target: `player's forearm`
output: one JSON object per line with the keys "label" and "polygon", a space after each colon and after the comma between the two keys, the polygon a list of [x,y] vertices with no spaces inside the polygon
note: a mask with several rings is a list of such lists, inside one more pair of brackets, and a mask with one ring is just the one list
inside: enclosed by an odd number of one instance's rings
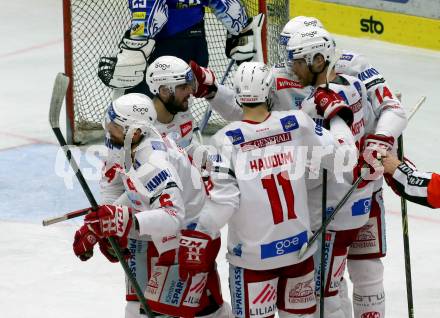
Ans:
{"label": "player's forearm", "polygon": [[213,11],[218,20],[225,26],[229,33],[236,35],[240,33],[248,24],[248,18],[246,12],[242,3],[240,0],[209,0],[209,5]]}
{"label": "player's forearm", "polygon": [[128,0],[128,5],[132,15],[130,37],[135,38],[154,38],[162,29],[168,20],[168,6],[165,0],[147,0],[140,4],[139,1],[132,0]]}
{"label": "player's forearm", "polygon": [[197,223],[197,230],[209,234],[212,238],[216,237],[218,232],[226,225],[234,213],[235,209],[233,205],[229,204],[220,204],[215,202],[211,200],[207,200]]}
{"label": "player's forearm", "polygon": [[380,116],[377,123],[375,134],[379,134],[387,136],[392,136],[396,138],[401,135],[403,130],[407,127],[407,120],[405,112],[402,107],[389,107],[381,112]]}
{"label": "player's forearm", "polygon": [[208,100],[214,110],[218,112],[225,120],[230,121],[236,121],[241,120],[243,116],[243,112],[241,107],[239,107],[235,101],[235,94],[233,90],[223,85],[218,85],[218,89],[216,94],[213,99]]}

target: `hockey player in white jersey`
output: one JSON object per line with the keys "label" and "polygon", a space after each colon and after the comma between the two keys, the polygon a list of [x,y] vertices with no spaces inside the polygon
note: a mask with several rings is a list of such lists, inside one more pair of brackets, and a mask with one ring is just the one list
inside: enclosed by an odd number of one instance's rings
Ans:
{"label": "hockey player in white jersey", "polygon": [[[287,46],[288,57],[286,63],[304,87],[313,86],[312,94],[303,100],[301,108],[317,122],[321,122],[326,126],[325,114],[319,112],[317,104],[324,101],[318,97],[328,88],[336,92],[326,103],[331,103],[332,98],[343,98],[353,112],[354,118],[351,129],[356,144],[359,148],[365,133],[365,127],[372,118],[372,109],[368,101],[365,86],[356,78],[341,74],[337,75],[332,67],[335,58],[335,43],[333,38],[325,29],[314,27],[306,27],[299,30],[290,37]],[[325,277],[326,285],[324,291],[325,302],[324,316],[329,318],[344,317],[339,291],[339,287],[344,271],[349,246],[355,239],[360,228],[367,222],[370,210],[372,190],[372,183],[366,183],[355,190],[341,210],[327,228],[326,237],[326,255]],[[328,210],[332,210],[340,200],[342,195],[348,191],[358,174],[358,169],[344,174],[344,182],[340,182],[330,173],[327,182],[327,196]],[[317,230],[320,225],[322,217],[320,202],[322,191],[322,185],[318,182],[312,182],[309,186],[309,202],[312,218],[312,229]],[[359,165],[364,164],[361,159]]]}
{"label": "hockey player in white jersey", "polygon": [[[241,64],[235,75],[235,87],[237,102],[243,107],[244,115],[243,120],[232,123],[223,128],[212,139],[219,152],[209,155],[211,176],[213,184],[205,209],[199,220],[199,226],[212,233],[228,223],[228,251],[227,258],[230,263],[230,275],[229,279],[234,317],[274,317],[276,309],[280,317],[312,317],[316,307],[314,291],[314,273],[313,254],[317,248],[312,248],[301,261],[298,257],[298,251],[311,234],[304,173],[307,154],[327,146],[335,148],[342,147],[336,138],[325,129],[315,124],[311,118],[301,111],[271,112],[269,95],[272,85],[271,70],[262,63],[251,62]],[[323,106],[329,115],[327,119],[337,126],[343,126],[350,133],[344,121],[337,115],[350,116],[350,109],[343,103]],[[334,171],[334,154],[331,150],[322,160],[323,166]]]}
{"label": "hockey player in white jersey", "polygon": [[[359,318],[367,314],[384,317],[385,313],[385,303],[383,283],[383,266],[380,258],[386,256],[386,242],[384,216],[385,212],[382,196],[382,188],[383,178],[374,182],[370,216],[368,222],[360,231],[356,240],[350,248],[347,265],[353,285],[353,306],[355,317]],[[365,128],[367,133],[371,135],[369,139],[369,146],[389,150],[394,147],[393,142],[401,134],[407,123],[405,112],[400,102],[392,92],[383,76],[366,59],[363,55],[347,50],[342,50],[341,55],[335,66],[336,72],[357,77],[365,86],[368,99],[372,106],[374,117]],[[321,22],[317,19],[312,17],[293,18],[284,28],[282,33],[284,37],[280,39],[280,43],[287,43],[287,39],[298,30],[299,25],[315,25],[322,28]],[[352,317],[351,301],[348,299],[346,281],[342,281],[341,286],[341,294],[346,295],[343,300],[345,316]]]}
{"label": "hockey player in white jersey", "polygon": [[[152,99],[157,115],[155,126],[161,135],[173,140],[179,145],[187,148],[192,145],[192,129],[193,125],[191,113],[188,109],[189,96],[192,92],[194,83],[189,66],[180,59],[173,57],[163,57],[156,60],[151,66],[149,74],[154,77],[154,83],[150,83],[152,91],[157,90],[157,96]],[[103,170],[103,177],[100,183],[102,200],[103,203],[111,204],[121,196],[125,190],[120,178],[116,176],[115,170],[120,167],[122,148],[111,141],[110,134],[106,134],[106,142],[109,152]],[[136,235],[129,239],[128,245],[131,255],[128,264],[141,286],[146,286],[147,276],[147,270],[145,266],[148,245],[146,241],[137,239]],[[209,277],[212,299],[210,299],[213,304],[209,310],[221,313],[226,307],[222,305],[219,283],[216,274]],[[139,303],[132,287],[128,283],[127,288],[127,296],[126,317],[137,317],[139,313]],[[186,208],[190,208],[193,201],[197,206],[197,196],[189,196],[185,198]],[[100,242],[101,251],[109,258],[108,246]],[[133,111],[144,116],[143,110],[134,105]],[[197,191],[204,191],[203,187]],[[110,121],[107,115],[106,120]],[[163,69],[163,65],[168,66]],[[149,253],[154,258],[154,254]],[[221,309],[216,310],[221,305]]]}
{"label": "hockey player in white jersey", "polygon": [[[353,305],[356,318],[360,317],[365,313],[377,313],[383,317],[385,309],[383,282],[383,267],[380,257],[384,257],[386,250],[385,238],[384,207],[382,197],[381,180],[375,182],[369,221],[361,231],[359,235],[359,243],[355,244],[357,248],[349,248],[357,254],[348,256],[348,268],[352,282],[353,280],[355,297]],[[342,55],[336,64],[336,72],[347,74],[357,77],[366,85],[368,99],[373,108],[374,119],[366,129],[368,133],[373,134],[374,144],[388,148],[392,146],[392,139],[387,137],[397,138],[405,127],[407,122],[404,110],[399,101],[392,92],[382,75],[366,61],[365,56],[349,51],[342,51]],[[274,76],[274,110],[300,108],[302,100],[310,94],[310,87],[303,87],[294,74],[287,69],[285,63],[278,63],[272,69]],[[233,97],[233,91],[224,86],[216,84],[215,81],[206,81],[207,91],[211,92],[207,97],[213,108],[228,120],[239,120],[242,116],[242,111],[235,103]],[[286,45],[289,38],[300,28],[307,26],[323,26],[318,19],[311,17],[296,17],[287,23],[283,30],[280,39],[280,45]],[[346,296],[344,310],[346,317],[352,317],[351,301]],[[197,78],[202,80],[206,77],[197,74],[202,74],[208,71],[200,67],[200,71],[194,71]],[[347,294],[346,282],[342,280],[341,289]],[[353,258],[362,258],[361,262]],[[381,136],[385,137],[386,141],[381,140]],[[366,297],[373,294],[375,297]]]}

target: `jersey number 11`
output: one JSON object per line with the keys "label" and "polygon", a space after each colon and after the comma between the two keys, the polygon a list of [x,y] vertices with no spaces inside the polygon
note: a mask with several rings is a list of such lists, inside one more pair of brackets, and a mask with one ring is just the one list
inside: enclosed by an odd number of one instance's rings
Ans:
{"label": "jersey number 11", "polygon": [[288,177],[288,172],[281,172],[275,175],[270,175],[266,176],[261,180],[263,187],[267,192],[272,211],[273,216],[274,224],[283,223],[284,215],[278,188],[277,183],[281,186],[282,191],[284,195],[285,201],[287,208],[287,219],[296,219],[297,217],[294,210],[294,195],[291,183]]}

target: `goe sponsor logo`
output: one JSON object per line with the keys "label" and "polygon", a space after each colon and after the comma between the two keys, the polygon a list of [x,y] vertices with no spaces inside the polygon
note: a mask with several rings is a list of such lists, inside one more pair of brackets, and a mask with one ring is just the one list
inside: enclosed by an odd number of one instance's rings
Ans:
{"label": "goe sponsor logo", "polygon": [[261,259],[269,258],[291,253],[299,250],[303,244],[307,241],[307,231],[299,233],[298,235],[279,240],[266,244],[260,245],[261,251]]}
{"label": "goe sponsor logo", "polygon": [[367,33],[367,32],[381,34],[384,32],[384,24],[377,20],[372,19],[374,18],[371,15],[369,19],[361,19],[360,22],[361,27],[360,30]]}

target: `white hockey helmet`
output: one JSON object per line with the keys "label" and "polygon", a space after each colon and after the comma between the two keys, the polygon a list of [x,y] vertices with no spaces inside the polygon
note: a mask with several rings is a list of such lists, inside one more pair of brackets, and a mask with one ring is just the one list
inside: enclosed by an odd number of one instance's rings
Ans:
{"label": "white hockey helmet", "polygon": [[297,32],[301,29],[305,27],[315,27],[324,28],[320,20],[314,17],[302,16],[297,16],[288,21],[282,30],[279,39],[279,45],[286,46],[288,41],[293,34]]}
{"label": "white hockey helmet", "polygon": [[174,56],[161,56],[154,61],[147,69],[146,74],[146,81],[152,94],[158,94],[160,86],[166,86],[174,95],[176,86],[184,84],[190,84],[193,89],[195,89],[196,83],[193,73],[189,65],[181,59]]}
{"label": "white hockey helmet", "polygon": [[137,128],[141,129],[143,135],[153,126],[157,119],[157,115],[155,107],[151,99],[146,95],[138,93],[131,93],[122,96],[113,101],[107,108],[103,122],[104,130],[106,124],[113,122],[124,128],[124,134],[131,128]]}
{"label": "white hockey helmet", "polygon": [[336,45],[334,39],[329,32],[322,28],[318,27],[304,27],[294,34],[292,36],[289,40],[286,47],[287,54],[286,63],[290,67],[294,60],[304,58],[309,66],[313,63],[313,59],[317,54],[321,54],[328,63],[331,63],[335,56],[335,51]]}
{"label": "white hockey helmet", "polygon": [[263,62],[243,62],[238,68],[234,77],[234,87],[238,104],[257,104],[265,102],[270,103],[270,99],[273,83],[273,76],[271,70]]}

